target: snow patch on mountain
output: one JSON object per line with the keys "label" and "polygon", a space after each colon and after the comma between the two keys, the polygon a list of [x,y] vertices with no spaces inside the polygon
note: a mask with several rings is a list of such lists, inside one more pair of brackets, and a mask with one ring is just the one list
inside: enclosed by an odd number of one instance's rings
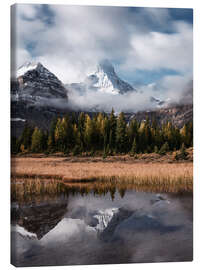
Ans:
{"label": "snow patch on mountain", "polygon": [[84,82],[70,84],[69,87],[73,93],[74,92],[77,91],[80,95],[84,95],[90,92],[91,93],[90,91],[113,95],[125,94],[128,92],[132,91],[136,92],[137,90],[135,89],[128,83],[119,78],[114,69],[113,65],[107,60],[104,60],[99,63],[94,71],[88,75],[84,81]]}
{"label": "snow patch on mountain", "polygon": [[27,71],[28,73],[28,71],[36,69],[39,63],[35,62],[27,62],[25,63],[21,66],[18,68],[17,73],[17,77],[23,76]]}
{"label": "snow patch on mountain", "polygon": [[117,208],[108,208],[110,209],[100,210],[99,210],[97,214],[93,216],[98,220],[98,223],[95,228],[98,232],[102,232],[108,225],[112,218],[113,218],[114,214],[118,213],[119,209]]}
{"label": "snow patch on mountain", "polygon": [[20,118],[11,118],[11,121],[17,122],[20,121],[25,122],[27,120]]}
{"label": "snow patch on mountain", "polygon": [[95,72],[88,77],[91,82],[92,80],[92,86],[96,87],[99,91],[112,94],[114,95],[117,94],[123,94],[129,91],[136,91],[132,86],[118,77],[116,73],[112,64],[107,60],[102,60],[98,65]]}
{"label": "snow patch on mountain", "polygon": [[59,79],[52,73],[47,69],[40,63],[31,62],[27,62],[17,70],[17,76],[16,81],[12,82],[11,94],[12,101],[25,101],[29,104],[33,104],[38,105],[48,103],[48,100],[57,99],[57,100],[61,99],[67,101],[67,90]]}
{"label": "snow patch on mountain", "polygon": [[22,227],[18,225],[13,226],[15,225],[11,226],[11,232],[15,232],[20,234],[23,238],[33,239],[37,239],[37,235],[35,233],[29,232],[25,229]]}

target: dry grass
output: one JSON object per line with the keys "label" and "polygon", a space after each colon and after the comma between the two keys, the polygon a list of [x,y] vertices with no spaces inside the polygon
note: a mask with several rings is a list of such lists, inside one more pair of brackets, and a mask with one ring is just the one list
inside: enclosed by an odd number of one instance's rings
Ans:
{"label": "dry grass", "polygon": [[[20,153],[15,157],[37,158],[47,158],[54,159],[61,158],[71,163],[79,163],[79,162],[83,163],[92,162],[96,163],[99,162],[106,163],[117,162],[138,163],[173,163],[178,161],[174,159],[175,154],[180,152],[179,151],[175,151],[173,152],[169,152],[165,154],[167,155],[162,155],[155,153],[148,153],[144,154],[142,153],[136,154],[136,156],[135,157],[128,154],[119,154],[106,157],[108,158],[103,159],[103,152],[99,152],[94,154],[94,157],[91,156],[90,153],[84,153],[80,156],[74,156],[71,154],[67,156],[63,153],[57,152],[59,153],[53,153],[49,155],[42,153],[30,153],[28,152]],[[182,162],[192,162],[193,160],[193,147],[189,147],[191,148],[187,148],[187,151],[188,155],[186,160],[179,161]]]}
{"label": "dry grass", "polygon": [[127,188],[134,188],[142,190],[151,189],[158,191],[170,191],[174,190],[175,192],[184,191],[192,191],[193,187],[193,163],[137,163],[115,162],[107,162],[109,163],[99,162],[96,163],[92,162],[77,162],[72,163],[63,158],[26,158],[12,158],[12,179],[22,178],[25,179],[29,178],[44,179],[56,179],[70,186],[79,182],[94,182],[94,188],[99,183],[100,187],[102,184],[106,186],[124,186]]}

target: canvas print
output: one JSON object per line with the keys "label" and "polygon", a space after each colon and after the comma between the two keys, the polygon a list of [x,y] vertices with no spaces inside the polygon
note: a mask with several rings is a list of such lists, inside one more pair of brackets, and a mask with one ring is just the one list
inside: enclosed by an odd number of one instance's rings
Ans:
{"label": "canvas print", "polygon": [[153,8],[131,7],[50,5],[38,4],[16,4],[11,7],[11,256],[11,263],[16,266],[49,266],[191,261],[193,257],[193,10],[181,8]]}

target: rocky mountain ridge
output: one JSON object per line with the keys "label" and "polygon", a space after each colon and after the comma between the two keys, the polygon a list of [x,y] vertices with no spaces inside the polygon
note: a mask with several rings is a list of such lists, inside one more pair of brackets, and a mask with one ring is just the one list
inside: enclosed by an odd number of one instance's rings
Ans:
{"label": "rocky mountain ridge", "polygon": [[67,90],[59,79],[52,73],[47,69],[40,63],[27,62],[17,70],[17,75],[16,79],[11,81],[11,101],[18,101],[25,100],[29,104],[34,104],[38,102],[38,104],[43,103],[47,99],[63,99],[67,100]]}
{"label": "rocky mountain ridge", "polygon": [[104,60],[100,62],[99,63],[96,68],[92,73],[88,75],[84,81],[79,83],[73,83],[69,85],[67,85],[72,91],[76,91],[82,95],[88,90],[97,91],[108,94],[115,95],[124,94],[130,91],[136,91],[134,92],[138,91],[134,88],[128,83],[124,81],[117,75],[113,66],[108,60]]}
{"label": "rocky mountain ridge", "polygon": [[[83,83],[76,83],[68,85],[64,85],[57,77],[40,63],[31,62],[27,62],[17,70],[16,78],[11,80],[11,134],[18,137],[27,123],[33,126],[37,126],[44,129],[49,129],[52,118],[61,117],[74,111],[79,113],[82,109],[71,106],[68,97],[72,91],[77,91],[81,95],[89,88],[93,91],[98,91],[112,95],[124,95],[131,91],[138,91],[129,84],[120,79],[117,75],[112,64],[106,60],[99,63],[95,72],[89,75]],[[165,102],[157,98],[151,98],[151,102],[156,104],[158,109],[149,111],[142,111],[135,113],[125,113],[127,121],[136,118],[139,122],[147,118],[151,119],[155,118],[158,122],[171,121],[175,126],[182,127],[187,122],[193,120],[193,105],[179,105],[175,104],[165,107]],[[102,110],[99,105],[96,107],[86,110],[90,115]]]}

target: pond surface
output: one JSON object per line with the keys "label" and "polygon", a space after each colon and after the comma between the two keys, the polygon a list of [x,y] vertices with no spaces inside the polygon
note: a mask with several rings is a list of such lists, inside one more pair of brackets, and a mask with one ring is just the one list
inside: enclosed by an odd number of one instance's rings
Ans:
{"label": "pond surface", "polygon": [[12,222],[11,229],[12,249],[11,253],[12,263],[17,266],[71,265],[84,264],[95,264],[118,263],[152,262],[191,261],[193,257],[193,228],[192,195],[161,194],[141,192],[137,192],[132,190],[127,190],[123,193],[115,191],[114,196],[109,192],[100,195],[93,192],[86,194],[75,193],[65,194],[59,192],[54,197],[47,194],[35,201],[23,201],[13,200],[12,205]]}

